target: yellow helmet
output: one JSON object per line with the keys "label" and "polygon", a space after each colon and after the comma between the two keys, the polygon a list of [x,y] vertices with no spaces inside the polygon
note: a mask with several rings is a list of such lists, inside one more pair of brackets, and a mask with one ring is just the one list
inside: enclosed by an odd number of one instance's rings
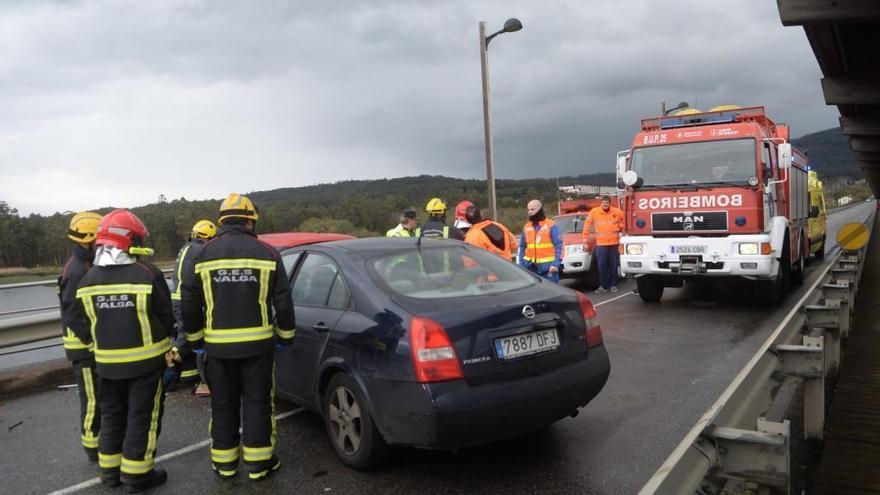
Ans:
{"label": "yellow helmet", "polygon": [[199,220],[193,227],[191,233],[191,238],[197,238],[206,240],[215,237],[217,233],[217,229],[214,223],[208,220]]}
{"label": "yellow helmet", "polygon": [[250,199],[245,196],[235,193],[230,193],[222,203],[220,207],[219,222],[222,223],[227,219],[232,218],[242,218],[257,221],[259,217],[259,211]]}
{"label": "yellow helmet", "polygon": [[79,243],[90,243],[95,239],[99,223],[102,217],[101,215],[91,212],[79,212],[72,217],[69,224],[68,237],[73,241]]}
{"label": "yellow helmet", "polygon": [[447,209],[445,202],[439,198],[433,198],[429,200],[426,206],[426,212],[430,214],[444,214]]}

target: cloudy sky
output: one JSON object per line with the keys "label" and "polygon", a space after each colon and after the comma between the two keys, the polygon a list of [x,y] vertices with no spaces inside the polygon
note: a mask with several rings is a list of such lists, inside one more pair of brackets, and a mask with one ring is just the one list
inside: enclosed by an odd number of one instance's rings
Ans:
{"label": "cloudy sky", "polygon": [[525,29],[493,39],[489,52],[496,176],[510,179],[612,171],[616,150],[627,148],[641,117],[658,114],[661,102],[695,101],[701,109],[724,103],[765,104],[774,119],[790,123],[795,136],[836,126],[836,109],[823,104],[817,64],[801,28],[782,28],[773,0],[742,0],[735,2],[625,0],[517,1],[229,1],[207,0],[92,1],[0,2],[0,198],[24,214],[147,204],[159,197],[196,199],[219,198],[231,191],[245,192],[350,179],[394,177],[423,174],[485,178],[477,23],[484,19],[496,31],[508,17],[519,17]]}

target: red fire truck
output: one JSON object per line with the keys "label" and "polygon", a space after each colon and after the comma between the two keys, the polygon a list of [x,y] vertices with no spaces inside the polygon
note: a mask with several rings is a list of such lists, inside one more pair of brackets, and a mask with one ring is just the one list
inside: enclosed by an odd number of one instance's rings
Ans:
{"label": "red fire truck", "polygon": [[774,123],[766,114],[763,107],[741,107],[726,105],[703,112],[692,109],[675,115],[644,119],[630,149],[618,154],[617,171],[625,205],[626,233],[622,238],[621,268],[623,272],[635,276],[640,296],[645,302],[655,302],[661,299],[665,287],[681,287],[685,279],[696,277],[742,277],[754,281],[757,297],[764,301],[775,302],[791,283],[802,283],[809,253],[808,220],[809,209],[807,156],[791,147],[787,125]]}

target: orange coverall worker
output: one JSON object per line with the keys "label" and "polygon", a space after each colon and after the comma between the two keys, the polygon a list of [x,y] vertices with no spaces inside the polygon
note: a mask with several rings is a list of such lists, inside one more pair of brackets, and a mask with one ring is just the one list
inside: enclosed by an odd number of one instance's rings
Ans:
{"label": "orange coverall worker", "polygon": [[624,227],[623,212],[618,208],[609,205],[607,210],[600,206],[592,209],[587,217],[582,234],[584,242],[588,242],[591,230],[595,231],[595,238],[597,247],[594,251],[593,259],[597,264],[600,285],[597,292],[610,289],[616,291],[619,256],[618,249],[620,234]]}
{"label": "orange coverall worker", "polygon": [[512,252],[516,247],[516,242],[511,232],[503,224],[486,219],[470,227],[465,237],[465,242],[472,245],[485,249],[498,255],[509,261],[512,259]]}

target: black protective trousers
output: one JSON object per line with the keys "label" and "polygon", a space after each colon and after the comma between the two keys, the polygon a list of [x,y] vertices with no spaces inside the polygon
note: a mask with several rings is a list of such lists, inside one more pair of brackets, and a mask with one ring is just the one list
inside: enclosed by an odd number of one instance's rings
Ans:
{"label": "black protective trousers", "polygon": [[[211,457],[214,468],[224,475],[234,472],[238,464],[240,442],[245,465],[251,478],[263,477],[272,466],[275,441],[274,398],[274,363],[272,351],[247,358],[229,359],[209,356],[206,362],[206,374],[211,393],[212,418],[211,425]],[[243,430],[240,436],[239,427]]]}
{"label": "black protective trousers", "polygon": [[102,418],[99,446],[99,464],[104,478],[111,478],[118,472],[123,483],[136,485],[148,481],[153,473],[157,441],[160,433],[164,402],[163,375],[164,370],[160,368],[155,371],[137,377],[124,379],[100,378],[100,403]]}
{"label": "black protective trousers", "polygon": [[99,381],[95,371],[95,359],[84,359],[72,362],[79,394],[80,404],[80,416],[81,442],[86,452],[92,455],[96,455],[99,444],[99,433],[101,421],[100,410],[98,402]]}

